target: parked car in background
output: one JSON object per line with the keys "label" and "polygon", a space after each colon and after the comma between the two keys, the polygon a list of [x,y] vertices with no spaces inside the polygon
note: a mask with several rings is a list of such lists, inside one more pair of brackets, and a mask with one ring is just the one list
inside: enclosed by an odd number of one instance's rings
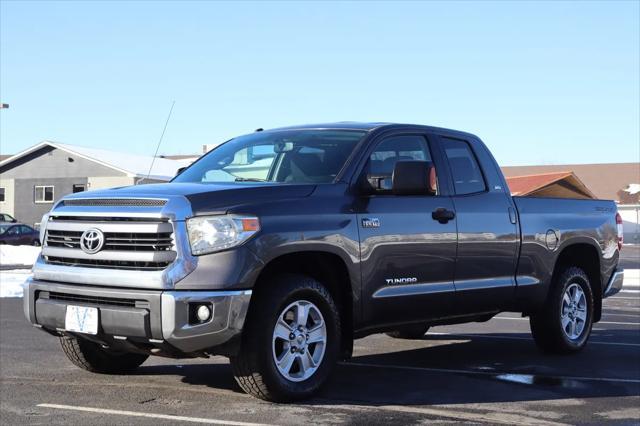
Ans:
{"label": "parked car in background", "polygon": [[8,214],[4,213],[0,213],[0,222],[15,223],[18,221],[12,216]]}
{"label": "parked car in background", "polygon": [[31,245],[38,246],[40,245],[39,232],[27,225],[22,224],[4,223],[0,223],[0,244],[17,245]]}

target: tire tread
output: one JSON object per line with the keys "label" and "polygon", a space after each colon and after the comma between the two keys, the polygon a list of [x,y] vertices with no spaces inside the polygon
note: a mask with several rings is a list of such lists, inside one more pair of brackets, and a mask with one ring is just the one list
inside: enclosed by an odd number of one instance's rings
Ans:
{"label": "tire tread", "polygon": [[101,348],[95,343],[82,341],[78,338],[69,336],[61,336],[60,343],[63,351],[67,357],[73,364],[82,369],[93,373],[110,374],[121,374],[129,372],[140,366],[149,356],[137,353],[132,353],[112,354]]}

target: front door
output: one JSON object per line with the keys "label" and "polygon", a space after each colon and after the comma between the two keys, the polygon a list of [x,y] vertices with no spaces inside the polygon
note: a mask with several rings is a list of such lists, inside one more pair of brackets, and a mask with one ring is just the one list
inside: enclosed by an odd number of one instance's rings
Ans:
{"label": "front door", "polygon": [[406,160],[417,160],[434,162],[439,178],[438,161],[434,161],[427,136],[420,134],[401,134],[384,138],[372,149],[364,173],[377,179],[379,188],[374,194],[361,197],[357,214],[360,236],[363,312],[365,323],[376,326],[411,322],[434,318],[447,314],[452,308],[455,292],[453,283],[456,251],[456,219],[438,221],[432,217],[432,212],[443,209],[453,212],[453,203],[449,197],[437,195],[433,196],[393,195],[390,190],[392,172],[396,162]]}

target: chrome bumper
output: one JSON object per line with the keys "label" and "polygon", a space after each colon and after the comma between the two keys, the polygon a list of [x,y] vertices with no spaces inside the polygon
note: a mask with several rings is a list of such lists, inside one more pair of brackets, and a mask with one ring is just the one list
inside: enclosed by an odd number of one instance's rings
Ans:
{"label": "chrome bumper", "polygon": [[[66,309],[67,305],[96,306],[99,311],[99,332],[97,338],[105,337],[123,340],[129,339],[153,345],[167,344],[183,353],[201,352],[224,344],[240,334],[246,317],[252,290],[230,291],[167,291],[137,290],[95,287],[63,283],[47,282],[31,279],[26,282],[24,297],[24,311],[27,318],[32,324],[53,332],[64,332]],[[190,323],[189,305],[207,303],[214,309],[210,320],[202,324]]]}
{"label": "chrome bumper", "polygon": [[612,296],[621,291],[623,285],[624,277],[624,270],[618,270],[613,273],[608,283],[603,296],[604,298]]}

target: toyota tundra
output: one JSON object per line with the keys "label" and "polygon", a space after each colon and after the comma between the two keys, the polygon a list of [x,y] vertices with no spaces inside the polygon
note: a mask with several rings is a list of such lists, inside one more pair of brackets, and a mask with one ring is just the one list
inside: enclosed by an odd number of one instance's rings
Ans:
{"label": "toyota tundra", "polygon": [[199,159],[170,182],[77,193],[62,198],[41,221],[42,252],[25,287],[24,311],[31,324],[60,339],[62,349],[72,363],[94,373],[124,374],[140,366],[150,355],[178,358],[220,355],[229,357],[239,387],[251,395],[270,401],[287,401],[310,397],[324,384],[337,361],[350,358],[354,340],[378,332],[397,338],[420,339],[430,326],[488,320],[504,310],[528,316],[534,340],[543,352],[574,353],[585,347],[593,325],[601,319],[602,300],[622,289],[623,271],[617,266],[622,243],[622,226],[614,201],[513,197],[496,162],[479,137],[463,132],[417,125],[374,123],[340,123],[262,130],[227,141]]}

